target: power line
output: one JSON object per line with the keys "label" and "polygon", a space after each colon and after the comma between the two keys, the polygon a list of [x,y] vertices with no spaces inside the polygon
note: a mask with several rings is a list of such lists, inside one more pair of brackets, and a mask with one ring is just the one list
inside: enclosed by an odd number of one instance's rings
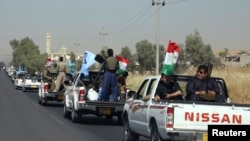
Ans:
{"label": "power line", "polygon": [[119,27],[119,28],[124,25],[126,25],[131,22],[131,21],[135,19],[138,20],[137,16],[138,17],[140,17],[144,15],[148,10],[151,6],[151,3],[148,3],[145,7],[136,14],[124,22],[118,25],[117,25],[110,27],[105,27],[108,28],[115,28]]}
{"label": "power line", "polygon": [[104,41],[104,37],[109,34],[106,32],[104,32],[104,28],[101,29],[103,30],[99,33],[103,38],[102,37],[103,41],[103,48],[105,46]]}

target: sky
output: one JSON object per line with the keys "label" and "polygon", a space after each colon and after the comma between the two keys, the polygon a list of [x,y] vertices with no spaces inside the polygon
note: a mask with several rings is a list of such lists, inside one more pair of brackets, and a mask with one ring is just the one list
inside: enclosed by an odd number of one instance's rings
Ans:
{"label": "sky", "polygon": [[[12,49],[8,42],[14,39],[20,40],[26,37],[30,37],[39,48],[40,52],[44,53],[46,49],[46,33],[50,32],[52,37],[51,44],[51,52],[57,52],[62,47],[66,47],[69,52],[80,54],[87,50],[96,53],[100,52],[102,46],[107,46],[113,49],[116,54],[120,53],[122,47],[128,46],[131,50],[135,54],[135,47],[136,43],[146,39],[153,44],[157,43],[157,37],[160,45],[166,46],[169,40],[181,44],[185,45],[185,40],[187,35],[194,34],[195,29],[199,32],[203,40],[204,44],[210,44],[213,50],[235,49],[244,50],[250,50],[250,0],[166,0],[164,6],[152,6],[152,0],[4,0],[0,0],[0,61],[9,62],[12,56]],[[164,0],[159,0],[162,4]],[[159,8],[159,13],[155,11]]]}

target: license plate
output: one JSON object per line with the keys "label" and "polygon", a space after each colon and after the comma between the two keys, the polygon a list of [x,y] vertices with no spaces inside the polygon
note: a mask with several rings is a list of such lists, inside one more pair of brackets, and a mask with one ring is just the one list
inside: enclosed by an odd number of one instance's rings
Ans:
{"label": "license plate", "polygon": [[105,108],[100,108],[99,111],[100,114],[109,115],[111,114],[111,109],[109,108],[103,107]]}
{"label": "license plate", "polygon": [[57,99],[58,97],[58,100],[63,100],[64,99],[64,95],[58,95]]}
{"label": "license plate", "polygon": [[36,85],[32,85],[31,88],[37,88],[37,86]]}
{"label": "license plate", "polygon": [[203,141],[208,141],[208,134],[207,133],[203,133],[202,140]]}

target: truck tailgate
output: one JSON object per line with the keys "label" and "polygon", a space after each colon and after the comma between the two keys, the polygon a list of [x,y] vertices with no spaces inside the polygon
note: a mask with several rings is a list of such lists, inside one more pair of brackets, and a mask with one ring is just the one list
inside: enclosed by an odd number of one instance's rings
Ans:
{"label": "truck tailgate", "polygon": [[218,124],[223,125],[233,124],[237,125],[248,124],[250,123],[250,107],[242,106],[236,106],[232,104],[218,104],[214,103],[204,104],[188,104],[182,103],[184,104],[173,104],[174,110],[174,124],[173,126],[174,130],[184,130],[203,131],[207,131],[208,129],[208,125]]}

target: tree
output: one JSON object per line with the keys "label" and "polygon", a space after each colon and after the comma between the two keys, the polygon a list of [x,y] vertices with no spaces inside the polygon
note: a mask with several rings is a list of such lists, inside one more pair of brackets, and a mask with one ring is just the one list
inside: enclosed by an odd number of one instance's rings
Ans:
{"label": "tree", "polygon": [[204,45],[202,38],[197,30],[195,30],[194,34],[191,34],[186,37],[186,42],[185,40],[186,45],[185,50],[185,59],[189,61],[191,66],[192,65],[195,66],[195,67],[201,64],[204,64],[211,63],[215,65],[220,65],[221,63],[219,59],[214,56],[211,46],[208,44],[209,45]]}
{"label": "tree", "polygon": [[37,71],[41,71],[42,68],[44,68],[44,61],[46,56],[45,55],[40,55],[39,47],[28,37],[26,37],[19,41],[15,39],[14,39],[9,42],[13,50],[13,55],[12,62],[10,63],[16,67],[20,66],[25,67],[27,68],[29,72],[33,73]]}
{"label": "tree", "polygon": [[149,40],[143,40],[137,43],[136,44],[136,48],[137,60],[140,66],[139,68],[139,72],[140,74],[144,74],[145,72],[149,70],[152,71],[155,66],[155,63],[151,63],[154,62],[155,58],[154,56],[155,52],[153,46],[150,42],[147,41]]}
{"label": "tree", "polygon": [[178,46],[180,47],[180,50],[178,59],[176,64],[175,69],[176,72],[174,73],[181,73],[185,72],[186,69],[187,71],[188,65],[187,67],[187,62],[185,56],[185,49],[183,44],[179,44]]}
{"label": "tree", "polygon": [[134,72],[136,67],[136,59],[131,52],[131,49],[130,51],[129,47],[126,46],[122,48],[121,51],[120,55],[128,59],[129,61],[129,63],[127,67],[127,70],[131,72]]}

